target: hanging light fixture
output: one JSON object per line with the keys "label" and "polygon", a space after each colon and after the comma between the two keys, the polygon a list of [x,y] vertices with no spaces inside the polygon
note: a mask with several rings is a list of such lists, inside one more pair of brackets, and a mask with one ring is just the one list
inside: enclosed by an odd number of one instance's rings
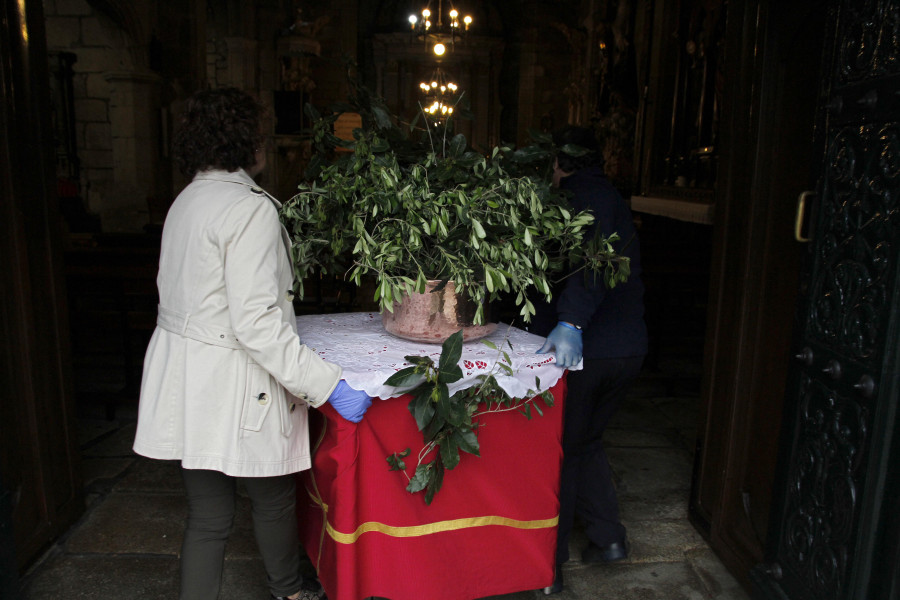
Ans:
{"label": "hanging light fixture", "polygon": [[452,50],[457,40],[464,39],[474,19],[469,15],[462,16],[450,3],[450,9],[446,16],[446,23],[443,11],[443,0],[439,0],[436,15],[431,12],[431,0],[427,4],[421,11],[421,17],[411,13],[408,19],[412,31],[419,37],[425,40],[427,46],[439,57],[444,55],[448,46]]}
{"label": "hanging light fixture", "polygon": [[439,67],[432,72],[431,77],[426,81],[420,82],[419,87],[424,96],[423,111],[437,124],[442,123],[453,114],[455,103],[457,99],[458,85],[451,80],[448,74]]}

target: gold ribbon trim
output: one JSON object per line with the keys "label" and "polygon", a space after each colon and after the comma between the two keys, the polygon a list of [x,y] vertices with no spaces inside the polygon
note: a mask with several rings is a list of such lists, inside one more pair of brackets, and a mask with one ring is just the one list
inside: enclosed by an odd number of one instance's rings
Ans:
{"label": "gold ribbon trim", "polygon": [[[328,505],[322,499],[318,489],[314,474],[314,468],[309,468],[309,477],[313,490],[311,490],[305,485],[307,493],[310,497],[323,511],[323,524],[327,526]],[[325,436],[327,427],[327,419],[323,418],[323,422],[319,436],[311,450],[311,456],[315,456],[316,453]],[[317,556],[315,568],[318,573],[324,543],[325,529],[324,525],[320,533],[319,548]]]}
{"label": "gold ribbon trim", "polygon": [[393,537],[415,537],[456,530],[493,525],[523,529],[539,529],[555,527],[558,523],[558,516],[549,519],[526,521],[522,521],[495,515],[465,518],[443,521],[414,526],[393,526],[377,522],[367,522],[362,524],[352,533],[343,533],[335,530],[325,518],[325,528],[329,536],[337,542],[345,544],[355,543],[362,534],[369,532],[377,532]]}
{"label": "gold ribbon trim", "polygon": [[[529,530],[552,528],[558,525],[558,515],[548,519],[523,521],[495,515],[465,518],[435,522],[416,526],[393,526],[378,522],[367,522],[362,524],[352,533],[337,532],[328,520],[329,507],[321,497],[314,475],[314,469],[310,469],[309,478],[312,488],[305,486],[310,499],[323,511],[323,526],[320,536],[316,567],[317,571],[322,554],[325,532],[337,543],[348,544],[355,543],[364,533],[376,532],[393,537],[416,537],[470,528],[488,526],[499,526]],[[312,448],[312,455],[316,453],[325,436],[327,425],[326,418],[320,434]]]}

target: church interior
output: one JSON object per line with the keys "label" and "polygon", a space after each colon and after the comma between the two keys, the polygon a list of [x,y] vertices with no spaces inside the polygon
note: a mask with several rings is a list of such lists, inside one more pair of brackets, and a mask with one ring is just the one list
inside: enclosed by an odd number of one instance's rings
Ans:
{"label": "church interior", "polygon": [[[333,2],[328,7],[302,2],[204,2],[174,9],[163,3],[85,2],[47,3],[44,7],[51,85],[59,202],[65,236],[65,264],[77,390],[85,390],[99,380],[89,365],[93,352],[107,352],[121,362],[125,387],[133,390],[139,381],[143,346],[155,323],[155,280],[159,235],[168,206],[185,182],[168,155],[167,144],[184,99],[193,89],[231,85],[254,92],[270,110],[266,169],[258,178],[259,184],[284,202],[295,193],[310,155],[308,103],[324,111],[347,99],[353,77],[381,96],[400,119],[410,121],[431,101],[420,89],[420,81],[448,76],[455,80],[471,117],[455,123],[474,149],[487,153],[497,145],[518,146],[530,143],[530,131],[549,133],[568,123],[592,126],[603,139],[607,175],[630,201],[641,226],[648,283],[648,319],[654,334],[654,356],[662,342],[682,344],[699,357],[703,336],[712,233],[717,124],[721,110],[724,4],[716,2],[689,8],[643,10],[636,2],[478,2],[469,7],[472,22],[442,58],[433,54],[432,41],[411,28],[408,15],[422,8],[403,2]],[[297,311],[372,310],[368,296],[334,278],[321,278],[310,285]],[[702,44],[678,60],[660,31],[675,25],[686,28],[680,35]],[[115,348],[96,349],[89,333],[99,328],[118,330],[121,338]],[[670,105],[648,114],[649,94]],[[677,259],[667,248],[679,245]]]}
{"label": "church interior", "polygon": [[[641,240],[650,348],[642,381],[660,396],[695,399],[683,415],[691,438],[681,442],[691,461],[683,488],[686,520],[740,585],[723,598],[741,598],[753,588],[753,571],[767,572],[781,418],[805,248],[795,236],[796,197],[816,185],[821,156],[823,58],[828,35],[826,12],[814,2],[699,0],[288,0],[23,0],[7,9],[5,46],[7,191],[18,199],[6,247],[21,259],[3,282],[19,292],[6,294],[4,333],[28,352],[8,354],[9,389],[29,400],[5,409],[2,472],[4,543],[15,535],[15,553],[0,565],[21,575],[85,513],[84,435],[78,419],[119,423],[135,413],[144,350],[156,323],[156,279],[161,231],[169,205],[186,182],[173,163],[169,144],[185,99],[197,89],[233,86],[249,91],[267,107],[267,168],[256,181],[282,202],[294,196],[311,156],[309,105],[325,112],[346,101],[356,84],[381,97],[399,121],[411,122],[429,107],[451,102],[436,90],[451,82],[459,117],[453,124],[478,153],[500,146],[520,147],[569,123],[590,127],[601,141],[607,177],[629,201]],[[324,275],[306,283],[306,295],[294,302],[298,314],[377,311],[370,289]],[[338,122],[347,136],[355,124],[350,113]],[[424,29],[423,7],[436,22]],[[40,141],[22,145],[22,135],[34,135]]]}

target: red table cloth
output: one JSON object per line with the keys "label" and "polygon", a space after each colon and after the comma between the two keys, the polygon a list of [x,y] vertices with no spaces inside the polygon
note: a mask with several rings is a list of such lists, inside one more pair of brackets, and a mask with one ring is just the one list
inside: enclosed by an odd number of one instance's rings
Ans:
{"label": "red table cloth", "polygon": [[376,399],[359,425],[344,420],[327,404],[311,414],[311,437],[314,447],[313,468],[299,475],[298,507],[301,539],[330,600],[360,600],[373,596],[399,600],[466,600],[544,587],[552,583],[559,507],[558,493],[565,377],[550,388],[556,401],[553,408],[543,408],[544,415],[528,419],[517,410],[479,416],[480,457],[463,453],[458,467],[445,473],[443,486],[426,506],[423,493],[411,494],[405,489],[408,481],[401,471],[390,471],[385,457],[411,447],[412,453],[405,459],[408,475],[412,475],[423,438],[407,408],[410,395],[384,400]]}

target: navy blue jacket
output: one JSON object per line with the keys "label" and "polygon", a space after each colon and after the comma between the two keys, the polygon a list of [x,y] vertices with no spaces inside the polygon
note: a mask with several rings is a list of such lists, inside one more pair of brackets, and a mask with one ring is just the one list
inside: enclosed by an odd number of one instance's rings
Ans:
{"label": "navy blue jacket", "polygon": [[645,356],[647,352],[647,332],[644,320],[644,288],[641,278],[640,248],[631,212],[625,201],[599,168],[588,167],[561,179],[560,188],[569,191],[572,208],[576,211],[590,209],[596,219],[586,238],[591,239],[597,233],[607,236],[618,232],[620,240],[613,245],[618,253],[630,258],[631,274],[628,280],[609,289],[600,277],[594,278],[591,273],[582,271],[571,275],[554,287],[552,303],[535,303],[537,312],[528,330],[545,337],[560,320],[583,327],[584,359]]}

